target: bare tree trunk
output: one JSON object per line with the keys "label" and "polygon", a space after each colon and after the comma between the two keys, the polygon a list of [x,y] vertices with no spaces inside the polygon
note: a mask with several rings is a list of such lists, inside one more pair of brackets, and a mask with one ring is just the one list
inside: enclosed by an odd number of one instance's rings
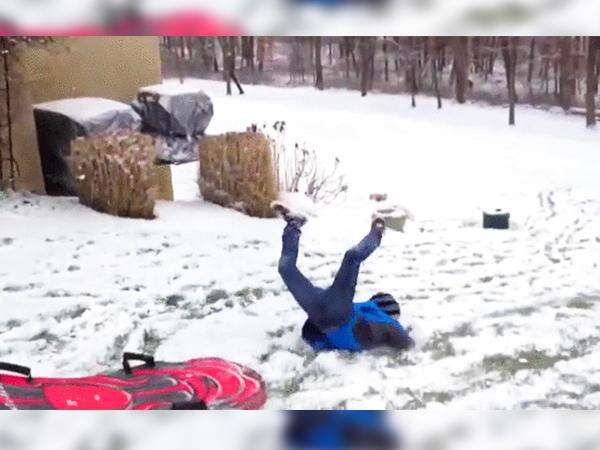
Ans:
{"label": "bare tree trunk", "polygon": [[415,62],[413,61],[411,65],[411,71],[410,75],[411,81],[411,105],[413,108],[416,107],[416,96],[417,90],[416,73]]}
{"label": "bare tree trunk", "polygon": [[[0,188],[4,188],[4,183],[3,166],[6,158],[9,166],[8,181],[13,191],[16,187],[16,179],[18,171],[16,167],[16,163],[13,152],[13,132],[11,96],[10,82],[9,53],[9,45],[8,38],[4,37],[0,37],[0,50],[3,63],[3,70],[2,74],[4,83],[0,88],[3,92],[4,96],[4,104],[3,106],[5,118],[0,116]],[[6,144],[7,156],[3,155],[2,148],[2,144]],[[6,126],[6,140],[5,143],[1,131]]]}
{"label": "bare tree trunk", "polygon": [[445,68],[447,64],[446,61],[446,44],[444,44],[441,48],[441,53],[440,57],[441,61],[440,62],[441,66],[440,67],[440,71],[443,71]]}
{"label": "bare tree trunk", "polygon": [[232,53],[232,49],[230,47],[230,41],[228,37],[220,37],[219,40],[221,47],[222,51],[223,67],[223,73],[224,79],[226,83],[226,95],[232,95],[231,84],[231,78],[230,61]]}
{"label": "bare tree trunk", "polygon": [[515,77],[517,58],[517,49],[518,37],[507,37],[502,39],[502,54],[506,72],[508,96],[509,100],[509,125],[515,125],[515,108],[516,98]]}
{"label": "bare tree trunk", "polygon": [[187,59],[190,60],[194,58],[194,48],[192,40],[193,40],[192,36],[187,36],[189,37],[184,38],[186,42],[187,54]]}
{"label": "bare tree trunk", "polygon": [[392,40],[395,44],[394,68],[396,75],[398,80],[400,76],[399,71],[400,67],[399,66],[398,50],[400,47],[400,38],[396,36],[392,37]]}
{"label": "bare tree trunk", "polygon": [[257,45],[256,49],[257,57],[257,67],[259,72],[263,72],[264,68],[264,37],[257,37]]}
{"label": "bare tree trunk", "polygon": [[184,76],[182,64],[182,61],[184,57],[184,52],[183,48],[185,44],[184,43],[184,38],[182,37],[181,36],[180,41],[181,57],[176,51],[176,67],[177,75],[181,84],[185,83],[184,82]]}
{"label": "bare tree trunk", "polygon": [[314,37],[315,66],[315,71],[316,75],[315,80],[315,85],[318,90],[324,90],[323,74],[323,70],[321,58],[322,44],[322,39],[319,35],[318,37]]}
{"label": "bare tree trunk", "polygon": [[530,47],[528,65],[528,72],[527,81],[529,86],[530,92],[532,88],[531,85],[533,77],[534,68],[535,50],[535,37],[532,37],[530,41]]}
{"label": "bare tree trunk", "polygon": [[472,37],[472,52],[473,64],[475,73],[479,73],[481,69],[481,41],[482,37]]}
{"label": "bare tree trunk", "polygon": [[554,86],[554,95],[558,97],[559,93],[559,62],[556,58],[553,62],[553,66]]}
{"label": "bare tree trunk", "polygon": [[488,69],[486,72],[486,79],[487,81],[487,76],[489,76],[493,75],[496,57],[496,39],[497,38],[493,37],[491,39],[490,46],[488,64]]}
{"label": "bare tree trunk", "polygon": [[241,67],[245,67],[248,68],[252,71],[254,71],[254,38],[251,36],[242,36],[241,39]]}
{"label": "bare tree trunk", "polygon": [[346,76],[346,80],[350,79],[349,78],[350,68],[350,59],[349,61],[350,53],[350,38],[344,36],[343,41],[344,54],[345,62]]}
{"label": "bare tree trunk", "polygon": [[425,71],[423,70],[424,66],[428,63],[430,51],[429,50],[429,40],[425,37],[417,37],[417,42],[419,54],[419,64],[417,74],[417,88],[422,90],[423,86],[423,75]]}
{"label": "bare tree trunk", "polygon": [[241,69],[246,66],[247,66],[247,52],[248,42],[247,44],[248,37],[244,36],[243,36],[241,37],[240,38],[240,56],[241,54],[240,69]]}
{"label": "bare tree trunk", "polygon": [[361,95],[366,96],[370,86],[371,62],[371,56],[372,52],[371,50],[372,44],[371,42],[372,38],[368,37],[359,37],[359,47],[361,67]]}
{"label": "bare tree trunk", "polygon": [[236,85],[237,88],[240,95],[244,93],[243,89],[241,85],[236,76],[235,71],[236,63],[235,65],[236,59],[236,48],[237,38],[235,37],[230,37],[231,43],[232,53],[230,62],[231,66],[231,77]]}
{"label": "bare tree trunk", "polygon": [[215,38],[213,38],[212,41],[213,66],[214,72],[218,73],[219,71],[219,67],[217,55],[217,42]]}
{"label": "bare tree trunk", "polygon": [[389,66],[387,48],[387,37],[383,36],[383,42],[382,46],[384,57],[384,78],[385,82],[389,82]]}
{"label": "bare tree trunk", "polygon": [[222,48],[223,58],[223,71],[226,84],[226,95],[232,95],[231,84],[231,80],[233,80],[237,87],[240,95],[245,93],[235,74],[235,37],[220,37],[219,40]]}
{"label": "bare tree trunk", "polygon": [[409,37],[407,44],[407,56],[408,67],[406,72],[407,78],[407,87],[411,94],[411,105],[413,108],[416,107],[416,100],[415,96],[417,91],[416,68],[417,62],[417,52],[414,45],[415,39],[414,37]]}
{"label": "bare tree trunk", "polygon": [[432,73],[433,83],[437,101],[437,105],[438,109],[442,109],[442,103],[438,80],[438,62],[436,59],[432,59],[431,64],[432,62]]}
{"label": "bare tree trunk", "polygon": [[468,73],[469,53],[468,49],[469,37],[457,37],[453,39],[454,63],[454,69],[456,80],[456,98],[459,103],[466,103],[466,94],[468,83]]}
{"label": "bare tree trunk", "polygon": [[240,95],[245,94],[242,87],[235,74],[235,53],[236,37],[228,37],[229,42],[229,46],[231,50],[229,60],[229,66],[230,76],[233,80],[238,90]]}
{"label": "bare tree trunk", "polygon": [[549,93],[549,85],[550,81],[549,77],[550,71],[550,46],[546,43],[543,48],[544,48],[543,53],[543,83],[545,86],[545,94],[548,95]]}
{"label": "bare tree trunk", "polygon": [[595,97],[598,91],[598,75],[597,71],[598,61],[598,54],[600,47],[600,37],[594,36],[589,37],[588,46],[586,70],[586,125],[589,127],[595,126],[596,122]]}
{"label": "bare tree trunk", "polygon": [[574,39],[575,48],[573,60],[573,72],[574,84],[573,88],[574,92],[574,95],[581,95],[582,92],[581,87],[582,83],[578,75],[581,71],[580,62],[580,56],[585,56],[585,50],[583,46],[584,39],[577,35]]}
{"label": "bare tree trunk", "polygon": [[369,90],[372,90],[375,77],[375,61],[374,54],[375,52],[376,38],[373,38],[373,49],[370,53],[370,69],[369,86]]}
{"label": "bare tree trunk", "polygon": [[254,59],[255,53],[254,49],[255,41],[255,37],[251,36],[247,39],[249,39],[248,44],[248,59],[251,71],[254,72],[255,68]]}
{"label": "bare tree trunk", "polygon": [[185,59],[186,54],[185,45],[185,37],[180,37],[179,41],[180,47],[180,57],[182,60]]}
{"label": "bare tree trunk", "polygon": [[532,37],[530,40],[528,60],[528,67],[527,80],[529,95],[531,99],[533,96],[533,85],[532,85],[534,69],[535,57],[535,43],[536,45],[535,37]]}
{"label": "bare tree trunk", "polygon": [[4,189],[4,156],[3,148],[5,144],[4,129],[7,125],[8,120],[4,120],[9,116],[6,102],[9,92],[7,80],[7,70],[6,66],[8,57],[8,52],[6,40],[8,38],[0,37],[0,50],[2,58],[1,59],[3,66],[2,71],[0,71],[0,78],[1,82],[0,91],[0,97],[3,101],[4,105],[0,105],[0,190]]}
{"label": "bare tree trunk", "polygon": [[431,63],[432,81],[437,99],[437,103],[438,109],[442,109],[442,103],[438,80],[439,53],[438,42],[435,37],[430,37],[430,45],[432,54],[431,59]]}
{"label": "bare tree trunk", "polygon": [[575,90],[575,83],[572,50],[572,37],[559,37],[560,53],[560,70],[559,85],[560,89],[559,96],[561,105],[563,109],[567,110],[571,107]]}
{"label": "bare tree trunk", "polygon": [[[356,60],[356,56],[354,51],[355,47],[355,39],[359,39],[359,43],[361,38],[348,37],[344,38],[345,43],[346,57],[349,58],[351,57],[352,65],[357,80],[360,76],[360,70]],[[349,66],[349,62],[347,60],[347,66]],[[349,71],[348,67],[346,71]]]}
{"label": "bare tree trunk", "polygon": [[1,84],[0,89],[0,97],[3,101],[0,107],[0,190],[4,189],[4,165],[5,159],[3,149],[5,144],[10,147],[8,140],[4,136],[4,131],[5,127],[8,127],[7,132],[10,133],[10,128],[9,124],[10,112],[9,104],[10,100],[9,94],[10,94],[8,78],[8,45],[6,37],[0,37],[0,44],[1,60],[3,65],[2,70],[0,73]]}
{"label": "bare tree trunk", "polygon": [[360,76],[360,72],[359,67],[357,63],[355,54],[354,49],[352,46],[350,49],[350,54],[352,58],[352,63],[355,73],[356,78],[359,78]]}
{"label": "bare tree trunk", "polygon": [[258,71],[263,73],[264,67],[265,45],[265,37],[258,37],[257,40],[257,49]]}

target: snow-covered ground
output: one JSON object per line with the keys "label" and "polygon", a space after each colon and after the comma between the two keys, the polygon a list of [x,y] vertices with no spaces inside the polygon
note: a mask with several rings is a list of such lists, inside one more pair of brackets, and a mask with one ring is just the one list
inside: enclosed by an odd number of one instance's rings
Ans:
{"label": "snow-covered ground", "polygon": [[[248,86],[246,95],[225,97],[223,83],[193,80],[213,98],[216,113],[207,133],[244,129],[251,123],[287,121],[287,140],[305,142],[325,157],[339,156],[350,186],[346,198],[333,205],[304,206],[312,214],[303,234],[300,267],[317,285],[328,285],[346,249],[358,241],[368,229],[373,206],[368,194],[383,191],[414,214],[404,234],[388,231],[381,247],[363,266],[356,300],[364,300],[377,291],[389,291],[400,301],[405,322],[413,325],[419,348],[407,354],[384,350],[354,355],[341,352],[314,354],[299,338],[304,315],[284,287],[276,269],[280,248],[281,220],[254,219],[200,200],[195,182],[197,167],[193,164],[173,168],[177,201],[158,204],[158,220],[146,221],[115,218],[92,211],[71,198],[53,198],[22,194],[0,194],[0,359],[31,366],[34,374],[74,376],[116,368],[123,350],[154,352],[158,359],[176,361],[204,355],[219,355],[251,366],[266,378],[269,397],[267,408],[430,408],[445,404],[453,408],[600,407],[600,285],[598,281],[600,258],[600,169],[599,132],[586,129],[581,118],[518,107],[516,127],[508,127],[505,108],[447,103],[437,111],[434,99],[419,98],[417,109],[410,108],[410,98],[399,95],[370,95],[362,99],[357,92]],[[512,213],[511,231],[482,231],[481,210],[500,207]]]}

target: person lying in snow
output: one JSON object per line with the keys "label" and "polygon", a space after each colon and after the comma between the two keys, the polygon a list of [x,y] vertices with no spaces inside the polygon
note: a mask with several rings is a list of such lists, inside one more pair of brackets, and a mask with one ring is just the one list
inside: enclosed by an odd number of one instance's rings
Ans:
{"label": "person lying in snow", "polygon": [[287,222],[282,239],[282,251],[278,268],[281,277],[298,304],[309,316],[302,329],[302,337],[316,351],[337,349],[342,350],[357,351],[371,349],[382,346],[388,346],[403,350],[414,347],[414,342],[409,333],[396,319],[400,314],[400,308],[397,302],[390,294],[378,293],[368,301],[360,303],[353,303],[360,266],[375,250],[380,244],[385,228],[384,220],[376,216],[372,222],[371,230],[357,245],[346,252],[339,270],[331,286],[325,290],[315,286],[298,270],[297,261],[301,229],[307,220],[304,216],[292,213],[286,206],[276,201],[271,207]]}

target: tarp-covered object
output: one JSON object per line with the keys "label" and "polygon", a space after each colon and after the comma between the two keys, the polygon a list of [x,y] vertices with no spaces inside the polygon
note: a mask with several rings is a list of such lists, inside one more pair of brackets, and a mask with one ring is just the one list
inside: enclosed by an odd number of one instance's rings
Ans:
{"label": "tarp-covered object", "polygon": [[203,135],[213,116],[213,105],[211,99],[202,90],[185,85],[171,84],[162,84],[143,88],[139,92],[137,100],[132,103],[133,108],[141,115],[143,121],[144,131],[155,132],[165,136],[190,137],[197,137]]}
{"label": "tarp-covered object", "polygon": [[200,358],[181,363],[161,363],[146,355],[140,355],[147,361],[144,365],[133,368],[124,360],[124,369],[117,372],[77,378],[45,378],[31,377],[30,368],[0,362],[0,370],[15,372],[19,375],[0,374],[0,409],[31,409],[112,410],[136,409],[140,410],[159,409],[260,409],[266,401],[265,385],[260,376],[250,369],[230,361],[217,358]]}
{"label": "tarp-covered object", "polygon": [[64,158],[70,154],[70,145],[72,140],[78,137],[84,137],[99,133],[113,132],[119,130],[130,130],[137,131],[141,129],[141,118],[129,105],[108,99],[83,97],[79,98],[65,99],[34,105],[34,113],[39,147],[46,190],[49,195],[75,195],[74,185]]}
{"label": "tarp-covered object", "polygon": [[190,162],[198,160],[198,141],[196,138],[188,137],[183,137],[165,136],[155,133],[151,133],[154,138],[156,143],[157,159],[162,162],[178,164]]}

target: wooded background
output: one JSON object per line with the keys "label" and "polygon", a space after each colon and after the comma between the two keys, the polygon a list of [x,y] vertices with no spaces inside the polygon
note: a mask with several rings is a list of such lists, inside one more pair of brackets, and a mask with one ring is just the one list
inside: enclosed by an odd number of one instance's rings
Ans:
{"label": "wooded background", "polygon": [[504,37],[500,36],[478,37],[399,37],[395,36],[341,37],[248,37],[213,38],[193,37],[166,37],[162,39],[163,73],[165,77],[196,77],[226,80],[227,93],[231,94],[231,81],[236,84],[241,95],[244,84],[263,84],[281,86],[314,85],[317,89],[338,88],[357,89],[364,96],[373,91],[410,94],[412,105],[416,107],[419,94],[436,96],[439,108],[443,107],[443,99],[453,98],[460,103],[472,100],[509,105],[509,124],[515,124],[515,104],[528,104],[540,107],[559,106],[569,113],[584,115],[588,126],[595,126],[597,116],[595,104],[598,84],[600,38],[577,36],[555,37]]}

